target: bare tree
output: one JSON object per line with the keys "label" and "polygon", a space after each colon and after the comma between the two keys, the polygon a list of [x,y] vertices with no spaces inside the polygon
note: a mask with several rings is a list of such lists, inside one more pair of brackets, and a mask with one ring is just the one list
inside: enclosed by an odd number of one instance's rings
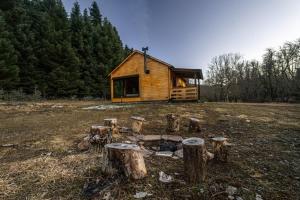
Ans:
{"label": "bare tree", "polygon": [[206,82],[213,90],[215,94],[214,100],[223,101],[241,100],[244,101],[264,101],[268,100],[275,101],[289,101],[296,98],[300,99],[300,83],[299,79],[300,63],[300,39],[295,42],[290,42],[286,43],[277,50],[271,49],[267,49],[265,54],[263,56],[263,62],[243,60],[240,54],[224,54],[213,58],[209,66],[208,75]]}

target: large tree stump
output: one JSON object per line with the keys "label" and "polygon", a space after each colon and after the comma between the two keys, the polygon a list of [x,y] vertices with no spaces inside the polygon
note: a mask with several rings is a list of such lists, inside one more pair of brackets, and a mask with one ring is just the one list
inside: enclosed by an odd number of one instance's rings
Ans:
{"label": "large tree stump", "polygon": [[211,139],[212,141],[213,150],[214,156],[214,160],[223,162],[227,162],[228,158],[229,148],[230,150],[231,144],[227,142],[227,138],[223,137],[215,137]]}
{"label": "large tree stump", "polygon": [[190,118],[189,127],[189,131],[193,131],[200,132],[201,130],[200,120],[195,118]]}
{"label": "large tree stump", "polygon": [[142,130],[143,122],[145,122],[145,119],[141,117],[132,116],[131,118],[132,122],[132,130],[134,133],[138,133],[140,134]]}
{"label": "large tree stump", "polygon": [[194,138],[190,138],[183,140],[182,145],[183,143],[183,151],[184,169],[186,174],[186,178],[188,182],[193,183],[198,183],[204,180],[206,176],[206,171],[207,171],[206,167],[207,157],[205,145],[204,140],[200,138],[192,137]]}
{"label": "large tree stump", "polygon": [[134,179],[140,179],[144,178],[147,174],[146,166],[145,165],[143,155],[141,151],[140,147],[135,144],[113,143],[105,145],[105,150],[103,167],[102,168],[104,172],[111,174],[120,173],[125,175],[129,178]]}
{"label": "large tree stump", "polygon": [[179,131],[179,127],[180,121],[179,115],[172,114],[168,114],[166,115],[167,121],[167,126],[166,131],[169,132],[175,132]]}

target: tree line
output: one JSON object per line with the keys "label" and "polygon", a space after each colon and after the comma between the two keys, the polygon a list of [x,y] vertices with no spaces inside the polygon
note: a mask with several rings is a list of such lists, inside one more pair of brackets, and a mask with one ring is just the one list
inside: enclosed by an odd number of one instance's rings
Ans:
{"label": "tree line", "polygon": [[254,60],[249,61],[242,58],[241,54],[226,54],[214,57],[209,66],[207,73],[207,80],[204,82],[210,87],[205,89],[205,95],[209,100],[216,101],[254,101],[259,102],[270,101],[291,102],[300,100],[300,39],[294,42],[287,42],[276,50],[274,49],[267,49],[261,62]]}
{"label": "tree line", "polygon": [[84,97],[88,96],[99,97],[107,96],[109,92],[107,76],[118,63],[132,51],[126,44],[124,48],[117,30],[106,17],[103,17],[96,2],[93,2],[90,8],[82,11],[78,2],[74,3],[72,10],[68,15],[61,0],[1,0],[0,5],[0,92],[7,93],[17,90],[29,95],[39,93],[46,98],[77,97]]}

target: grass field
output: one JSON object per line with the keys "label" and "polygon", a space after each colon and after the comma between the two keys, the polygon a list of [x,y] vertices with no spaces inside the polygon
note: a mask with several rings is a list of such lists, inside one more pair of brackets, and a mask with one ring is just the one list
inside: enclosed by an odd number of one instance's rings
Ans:
{"label": "grass field", "polygon": [[[15,147],[0,147],[0,199],[86,199],[82,193],[83,187],[86,182],[97,178],[102,181],[101,166],[101,155],[94,149],[84,152],[77,151],[77,144],[89,130],[90,126],[96,124],[102,124],[104,118],[117,117],[120,125],[130,127],[129,116],[134,115],[144,116],[147,121],[144,128],[144,134],[164,134],[166,125],[165,114],[174,112],[181,115],[181,131],[177,133],[185,137],[196,136],[206,138],[222,135],[226,136],[234,145],[231,150],[229,162],[225,164],[209,164],[207,181],[197,185],[188,185],[184,180],[183,161],[179,159],[156,157],[145,158],[146,164],[149,174],[146,179],[137,181],[124,181],[108,190],[114,199],[133,199],[133,195],[137,192],[145,191],[152,194],[148,199],[227,199],[228,195],[224,192],[229,185],[238,188],[235,196],[244,199],[255,199],[256,195],[261,195],[263,199],[300,199],[300,105],[286,104],[246,104],[212,103],[140,104],[135,104],[117,108],[111,108],[107,110],[82,109],[91,106],[109,104],[93,101],[45,101],[43,102],[26,102],[20,103],[4,102],[0,103],[0,145],[15,144]],[[188,133],[188,118],[192,116],[204,119],[202,133]],[[169,184],[158,182],[158,171],[162,171],[175,177],[175,181]],[[124,134],[119,140],[127,140]]]}

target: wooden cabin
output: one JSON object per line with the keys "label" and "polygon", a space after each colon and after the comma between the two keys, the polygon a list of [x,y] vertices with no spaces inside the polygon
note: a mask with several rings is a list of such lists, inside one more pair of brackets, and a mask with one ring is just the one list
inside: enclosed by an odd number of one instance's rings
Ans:
{"label": "wooden cabin", "polygon": [[174,68],[175,67],[165,62],[139,51],[135,50],[109,74],[110,80],[112,102],[134,102],[155,101],[159,101],[182,100],[180,101],[189,100],[200,100],[200,79],[203,79],[202,70],[200,69]]}

